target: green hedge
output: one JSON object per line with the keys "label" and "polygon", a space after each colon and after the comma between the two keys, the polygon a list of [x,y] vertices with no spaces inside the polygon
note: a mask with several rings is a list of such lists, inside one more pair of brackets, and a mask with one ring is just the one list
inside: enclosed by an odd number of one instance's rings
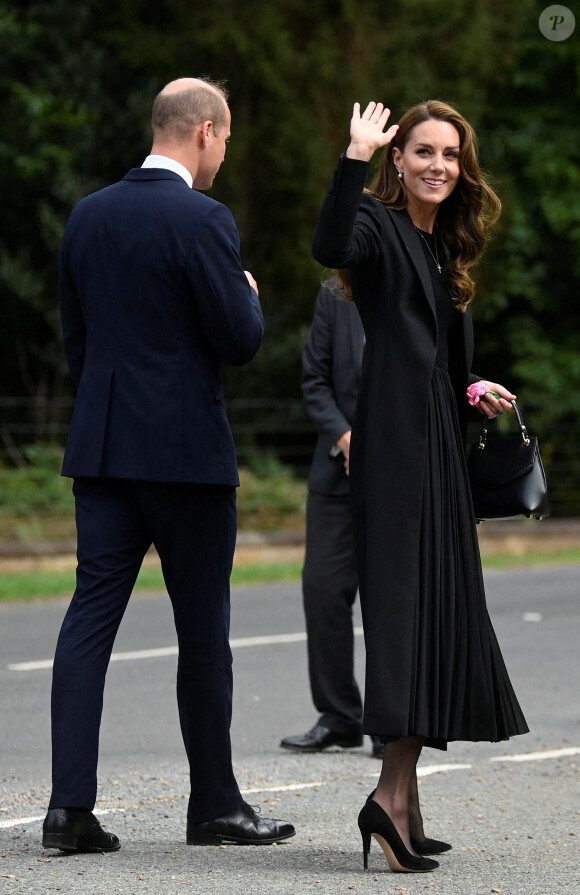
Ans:
{"label": "green hedge", "polygon": [[[62,449],[48,444],[38,444],[25,449],[26,465],[19,467],[0,466],[0,538],[25,541],[38,539],[58,540],[74,536],[74,504],[70,479],[61,477]],[[241,487],[238,491],[238,511],[240,528],[268,531],[300,527],[303,525],[307,484],[272,456],[255,454],[249,466],[240,470]]]}

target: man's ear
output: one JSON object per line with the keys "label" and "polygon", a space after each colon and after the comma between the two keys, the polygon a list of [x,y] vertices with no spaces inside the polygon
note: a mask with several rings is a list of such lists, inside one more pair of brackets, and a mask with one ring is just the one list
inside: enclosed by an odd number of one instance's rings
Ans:
{"label": "man's ear", "polygon": [[212,120],[206,120],[201,124],[200,128],[200,132],[202,144],[203,148],[205,148],[209,139],[210,135],[213,136],[214,127]]}

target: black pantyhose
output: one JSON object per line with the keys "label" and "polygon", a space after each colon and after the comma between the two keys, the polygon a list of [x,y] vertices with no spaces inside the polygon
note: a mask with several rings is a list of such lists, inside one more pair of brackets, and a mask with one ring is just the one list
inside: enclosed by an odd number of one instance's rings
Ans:
{"label": "black pantyhose", "polygon": [[406,847],[413,855],[415,853],[411,845],[411,835],[416,839],[424,839],[422,820],[419,805],[416,771],[416,767],[425,739],[419,736],[405,737],[386,743],[380,777],[373,798],[390,817]]}

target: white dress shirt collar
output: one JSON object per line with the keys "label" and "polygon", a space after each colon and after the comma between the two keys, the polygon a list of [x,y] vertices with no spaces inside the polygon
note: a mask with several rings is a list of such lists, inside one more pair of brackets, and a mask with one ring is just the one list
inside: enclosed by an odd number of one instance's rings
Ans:
{"label": "white dress shirt collar", "polygon": [[154,154],[147,156],[142,165],[143,168],[160,168],[169,170],[177,174],[182,177],[189,187],[193,188],[193,179],[191,173],[182,164],[171,158],[162,155]]}

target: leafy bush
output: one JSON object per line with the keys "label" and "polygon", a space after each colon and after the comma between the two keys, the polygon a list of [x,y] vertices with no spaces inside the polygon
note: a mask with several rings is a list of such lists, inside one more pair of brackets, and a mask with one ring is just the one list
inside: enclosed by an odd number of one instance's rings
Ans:
{"label": "leafy bush", "polygon": [[298,478],[289,467],[285,466],[272,455],[255,455],[250,462],[250,466],[239,469],[241,486],[238,492],[238,514],[240,528],[267,531],[303,526],[307,487],[306,482]]}
{"label": "leafy bush", "polygon": [[[6,539],[29,540],[41,539],[58,540],[74,536],[74,502],[71,490],[71,480],[60,475],[63,449],[49,444],[37,444],[23,449],[28,465],[20,467],[0,466],[0,536]],[[250,467],[239,470],[242,486],[238,492],[239,527],[260,530],[277,530],[283,528],[302,527],[307,485],[272,455],[256,455],[251,460]]]}
{"label": "leafy bush", "polygon": [[63,450],[43,443],[26,447],[23,451],[28,462],[26,466],[11,468],[0,466],[0,516],[28,516],[38,513],[49,513],[53,514],[70,513],[72,509],[71,480],[60,477]]}

